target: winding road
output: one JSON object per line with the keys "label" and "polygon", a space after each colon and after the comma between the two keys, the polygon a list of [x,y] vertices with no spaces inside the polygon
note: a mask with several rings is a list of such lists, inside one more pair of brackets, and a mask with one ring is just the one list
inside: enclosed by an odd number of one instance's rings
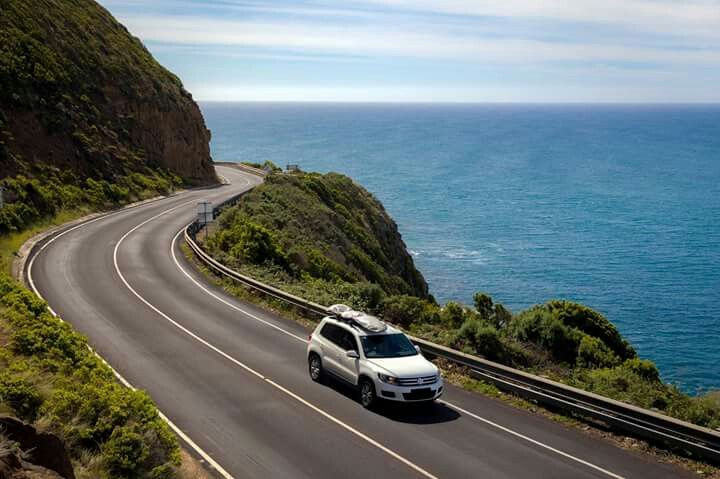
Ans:
{"label": "winding road", "polygon": [[322,386],[311,382],[306,370],[305,348],[308,331],[305,327],[236,299],[210,283],[187,262],[179,248],[179,231],[194,218],[196,202],[207,199],[216,203],[260,183],[260,178],[231,168],[217,167],[219,173],[231,181],[229,186],[190,191],[97,218],[49,237],[28,264],[28,280],[54,311],[88,337],[91,346],[131,384],[149,392],[162,411],[217,468],[219,476],[241,478],[528,478],[667,478],[692,477],[684,470],[657,462],[648,456],[628,451],[537,415],[448,385],[442,402],[429,409],[388,406],[375,413],[361,408],[353,392],[340,386]]}

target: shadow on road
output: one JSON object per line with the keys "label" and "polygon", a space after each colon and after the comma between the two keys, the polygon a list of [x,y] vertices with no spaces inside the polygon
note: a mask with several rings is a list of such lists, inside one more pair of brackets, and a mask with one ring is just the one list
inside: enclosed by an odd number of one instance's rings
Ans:
{"label": "shadow on road", "polygon": [[[417,424],[422,425],[443,423],[452,421],[459,418],[460,414],[443,404],[433,402],[431,403],[403,403],[391,401],[385,401],[381,400],[376,406],[372,408],[372,412],[394,421],[411,424]],[[349,399],[357,403],[358,407],[362,408],[359,399],[359,392],[351,386],[339,381],[328,379],[323,384]]]}
{"label": "shadow on road", "polygon": [[383,402],[375,410],[375,412],[395,421],[404,423],[425,425],[443,423],[456,420],[461,416],[456,411],[442,404],[434,402],[430,403],[411,403]]}

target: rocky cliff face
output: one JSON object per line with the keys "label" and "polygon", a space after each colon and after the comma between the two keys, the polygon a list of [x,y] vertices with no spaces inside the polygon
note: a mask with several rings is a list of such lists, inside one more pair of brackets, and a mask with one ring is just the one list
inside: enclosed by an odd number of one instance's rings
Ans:
{"label": "rocky cliff face", "polygon": [[6,416],[0,416],[0,479],[75,479],[75,474],[67,451],[62,441],[56,436],[52,434],[38,431],[32,426],[12,417]]}
{"label": "rocky cliff face", "polygon": [[103,8],[91,0],[0,0],[0,178],[17,174],[38,175],[47,167],[55,167],[79,177],[101,178],[112,181],[116,176],[158,168],[169,170],[192,184],[208,184],[216,181],[209,150],[210,136],[198,107],[177,77],[157,63],[139,40],[133,37]]}

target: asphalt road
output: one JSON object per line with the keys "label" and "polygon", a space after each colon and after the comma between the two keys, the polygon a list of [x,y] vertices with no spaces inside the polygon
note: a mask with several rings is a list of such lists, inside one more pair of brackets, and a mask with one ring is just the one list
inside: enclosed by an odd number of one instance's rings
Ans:
{"label": "asphalt road", "polygon": [[353,392],[342,387],[315,385],[307,375],[305,352],[306,328],[233,298],[207,282],[184,258],[178,247],[177,234],[195,215],[195,205],[201,198],[216,202],[258,184],[259,178],[230,168],[217,168],[233,184],[206,190],[195,190],[106,216],[53,238],[29,265],[34,285],[59,315],[88,337],[91,344],[130,384],[148,391],[163,412],[230,476],[274,478],[398,478],[421,477],[462,478],[666,478],[691,477],[683,470],[659,463],[647,456],[627,451],[542,417],[448,385],[442,402],[429,409],[386,406],[376,412],[364,411]]}

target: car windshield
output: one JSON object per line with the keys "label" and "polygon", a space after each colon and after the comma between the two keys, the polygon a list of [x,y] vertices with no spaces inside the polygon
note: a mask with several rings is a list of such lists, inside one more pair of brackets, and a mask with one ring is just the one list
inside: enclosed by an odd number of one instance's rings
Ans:
{"label": "car windshield", "polygon": [[411,356],[418,354],[413,345],[403,333],[396,334],[386,334],[365,336],[361,336],[361,342],[366,358],[385,358]]}

